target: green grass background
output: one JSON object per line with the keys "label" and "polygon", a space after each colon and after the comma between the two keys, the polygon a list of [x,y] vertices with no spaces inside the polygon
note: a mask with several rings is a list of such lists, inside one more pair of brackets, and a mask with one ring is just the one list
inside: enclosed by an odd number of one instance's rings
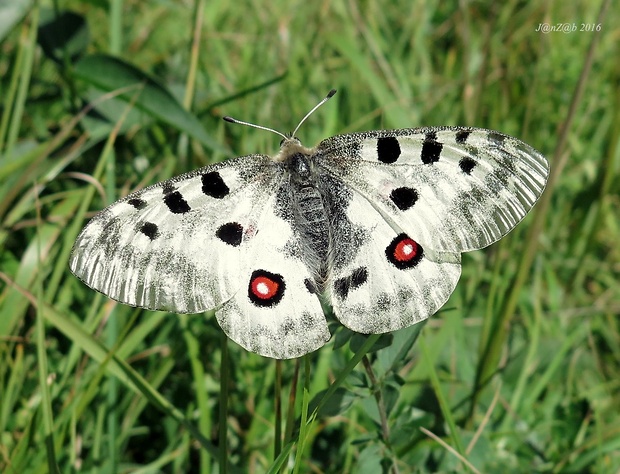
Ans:
{"label": "green grass background", "polygon": [[[295,472],[335,473],[420,472],[620,472],[620,253],[619,249],[620,15],[611,1],[535,2],[305,1],[41,1],[0,0],[0,471],[8,473]],[[553,170],[545,195],[525,221],[497,245],[464,256],[462,280],[445,308],[428,322],[382,338],[360,339],[339,327],[331,343],[301,360],[277,362],[249,353],[224,338],[212,315],[177,316],[120,306],[90,290],[68,272],[67,257],[75,237],[92,213],[132,190],[206,164],[241,154],[277,152],[278,136],[221,121],[227,114],[286,132],[333,87],[340,92],[307,121],[298,135],[307,146],[336,133],[427,125],[466,125],[495,129],[519,137],[548,156]],[[537,33],[540,23],[575,25],[576,31]]]}

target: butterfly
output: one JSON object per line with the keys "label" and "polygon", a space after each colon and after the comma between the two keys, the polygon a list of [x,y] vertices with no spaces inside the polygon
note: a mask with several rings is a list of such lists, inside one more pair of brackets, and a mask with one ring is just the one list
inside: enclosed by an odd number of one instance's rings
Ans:
{"label": "butterfly", "polygon": [[280,359],[298,357],[322,347],[331,337],[321,302],[330,305],[337,319],[351,330],[365,334],[391,332],[422,321],[437,312],[455,289],[461,270],[461,253],[486,247],[508,233],[528,213],[545,188],[550,166],[544,156],[526,143],[496,131],[467,127],[429,127],[344,134],[325,139],[312,149],[304,146],[294,135],[306,118],[337,91],[333,90],[309,112],[290,135],[225,117],[229,121],[272,131],[284,137],[276,156],[250,155],[207,166],[132,193],[96,214],[77,237],[70,258],[70,268],[85,284],[115,300],[132,306],[182,313],[200,313],[213,308],[219,325],[234,342],[259,355]]}

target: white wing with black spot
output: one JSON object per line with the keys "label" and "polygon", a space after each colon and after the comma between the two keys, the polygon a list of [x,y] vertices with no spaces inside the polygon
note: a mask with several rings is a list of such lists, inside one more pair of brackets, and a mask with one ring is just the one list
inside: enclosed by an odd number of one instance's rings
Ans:
{"label": "white wing with black spot", "polygon": [[290,212],[279,212],[290,194],[281,165],[264,156],[254,155],[203,168],[141,190],[113,204],[95,216],[78,236],[70,260],[71,270],[89,286],[122,303],[154,310],[165,310],[180,313],[196,313],[215,308],[219,324],[232,340],[260,355],[278,358],[297,357],[321,347],[331,336],[313,283],[314,277],[303,262],[300,236],[295,232]]}
{"label": "white wing with black spot", "polygon": [[459,127],[435,127],[429,128],[366,132],[333,137],[325,140],[316,148],[321,157],[321,166],[363,196],[392,223],[397,223],[406,233],[429,249],[448,252],[462,252],[482,248],[496,241],[511,230],[528,212],[544,190],[549,171],[548,162],[540,153],[522,141],[494,131]]}
{"label": "white wing with black spot", "polygon": [[242,245],[246,245],[247,262],[238,277],[244,284],[235,295],[216,310],[216,316],[220,325],[230,338],[245,348],[260,355],[282,359],[294,358],[316,350],[325,344],[331,337],[323,311],[314,286],[314,276],[304,262],[302,241],[291,220],[291,214],[287,212],[288,188],[284,185],[278,192],[278,205],[273,200],[265,204],[265,212],[259,224],[259,229],[255,237]]}
{"label": "white wing with black spot", "polygon": [[264,210],[264,203],[270,200],[278,181],[283,179],[268,156],[252,155],[201,169],[140,190],[111,205],[93,217],[78,236],[71,253],[70,266],[73,273],[90,287],[122,303],[154,310],[163,310],[181,313],[197,313],[216,307],[231,298],[242,285],[239,275],[245,265],[247,248],[243,243],[253,237]]}
{"label": "white wing with black spot", "polygon": [[338,319],[348,328],[364,334],[383,333],[404,328],[428,318],[443,306],[455,288],[460,275],[460,254],[435,251],[424,247],[414,240],[396,225],[392,226],[371,203],[358,193],[352,191],[346,208],[346,223],[334,223],[334,241],[342,244],[339,251],[334,250],[331,283],[329,290],[331,304]]}

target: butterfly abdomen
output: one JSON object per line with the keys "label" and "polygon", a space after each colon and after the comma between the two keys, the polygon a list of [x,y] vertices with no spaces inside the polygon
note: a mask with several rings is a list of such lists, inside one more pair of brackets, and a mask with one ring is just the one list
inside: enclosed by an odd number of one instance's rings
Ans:
{"label": "butterfly abdomen", "polygon": [[314,276],[316,285],[320,289],[326,277],[329,245],[329,228],[327,214],[321,193],[318,189],[316,167],[312,156],[296,153],[290,157],[289,165],[291,201],[293,208],[293,213],[296,230],[299,234],[303,252],[303,258],[312,275]]}

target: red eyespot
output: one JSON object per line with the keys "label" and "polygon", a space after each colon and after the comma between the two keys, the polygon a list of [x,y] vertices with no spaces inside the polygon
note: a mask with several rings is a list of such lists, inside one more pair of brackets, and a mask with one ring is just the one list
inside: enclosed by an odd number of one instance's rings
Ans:
{"label": "red eyespot", "polygon": [[423,250],[420,244],[419,244],[405,234],[401,234],[395,238],[386,249],[386,256],[389,262],[400,269],[405,269],[415,267],[420,261],[423,255]]}
{"label": "red eyespot", "polygon": [[252,287],[252,291],[255,296],[261,299],[268,299],[273,297],[277,292],[279,285],[274,281],[263,276],[254,279],[251,283]]}
{"label": "red eyespot", "polygon": [[399,241],[394,251],[394,255],[397,260],[402,261],[406,261],[410,260],[416,256],[418,250],[418,246],[416,242],[409,238]]}
{"label": "red eyespot", "polygon": [[265,306],[269,307],[278,304],[284,295],[285,285],[282,275],[272,273],[264,270],[255,270],[252,274],[250,279],[248,291],[248,296],[251,302],[258,306]]}

